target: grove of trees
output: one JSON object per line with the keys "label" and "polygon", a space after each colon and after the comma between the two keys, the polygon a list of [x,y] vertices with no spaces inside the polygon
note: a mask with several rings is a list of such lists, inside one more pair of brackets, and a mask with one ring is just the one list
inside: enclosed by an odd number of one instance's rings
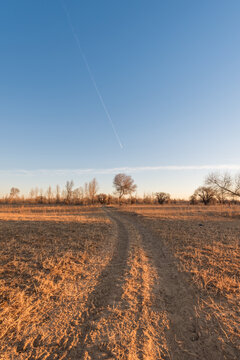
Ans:
{"label": "grove of trees", "polygon": [[198,202],[202,202],[205,206],[211,203],[218,203],[222,204],[226,203],[237,202],[238,198],[240,201],[240,174],[233,176],[227,172],[223,174],[215,172],[216,173],[210,173],[207,177],[204,185],[196,189],[194,193],[190,198],[190,203],[194,204]]}
{"label": "grove of trees", "polygon": [[113,178],[114,195],[102,193],[98,193],[99,187],[96,177],[90,181],[85,183],[83,186],[75,187],[73,180],[67,181],[63,189],[58,185],[53,189],[50,185],[46,190],[36,187],[31,189],[27,197],[20,194],[20,190],[16,187],[12,187],[8,195],[0,199],[0,203],[28,203],[51,204],[65,204],[88,205],[99,204],[103,205],[127,203],[128,204],[162,204],[179,202],[188,203],[192,205],[199,204],[209,205],[215,203],[223,204],[240,203],[240,174],[233,176],[228,173],[223,174],[217,173],[212,173],[207,176],[203,185],[198,187],[190,197],[189,201],[172,199],[168,193],[164,192],[148,193],[144,193],[142,197],[136,195],[137,186],[131,176],[123,173],[119,173]]}

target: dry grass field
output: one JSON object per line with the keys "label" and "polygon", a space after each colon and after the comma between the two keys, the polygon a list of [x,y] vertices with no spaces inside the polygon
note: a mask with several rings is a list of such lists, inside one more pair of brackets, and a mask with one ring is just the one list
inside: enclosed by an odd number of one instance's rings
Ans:
{"label": "dry grass field", "polygon": [[[186,281],[189,285],[189,291],[193,292],[194,300],[194,313],[196,324],[196,341],[203,341],[207,351],[204,358],[209,359],[214,358],[214,352],[219,353],[219,358],[228,359],[240,359],[240,353],[240,234],[240,206],[193,206],[165,205],[163,206],[138,206],[126,208],[123,210],[137,213],[148,228],[159,238],[159,242],[163,241],[165,246],[177,260],[178,271],[186,275]],[[183,344],[188,339],[179,337]]]}
{"label": "dry grass field", "polygon": [[89,294],[95,286],[99,275],[111,256],[112,237],[114,231],[109,221],[103,212],[96,208],[54,207],[33,206],[29,207],[4,207],[0,207],[1,275],[0,300],[1,304],[0,325],[1,342],[0,359],[33,359],[52,358],[59,359],[65,357],[65,350],[74,345],[78,341],[77,324],[82,321],[81,316]]}
{"label": "dry grass field", "polygon": [[239,264],[240,260],[239,246],[240,238],[240,211],[239,207],[166,205],[162,206],[137,206],[114,208],[67,206],[2,206],[0,212],[0,360],[30,359],[49,360],[54,359],[110,359],[148,360],[163,359],[240,359]]}

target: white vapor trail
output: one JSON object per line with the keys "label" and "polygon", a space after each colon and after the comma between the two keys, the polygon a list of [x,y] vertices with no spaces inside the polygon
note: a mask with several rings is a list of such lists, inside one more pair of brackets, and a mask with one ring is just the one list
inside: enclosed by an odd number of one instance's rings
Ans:
{"label": "white vapor trail", "polygon": [[91,80],[99,99],[105,113],[108,119],[113,131],[119,145],[121,149],[123,149],[123,145],[117,132],[114,124],[110,114],[106,105],[99,89],[96,82],[86,57],[82,49],[79,38],[74,28],[71,18],[70,14],[65,4],[64,0],[62,0],[62,5],[67,17],[68,22],[74,38],[79,49],[83,60]]}
{"label": "white vapor trail", "polygon": [[116,174],[120,172],[132,173],[136,173],[156,171],[174,171],[209,170],[231,170],[240,171],[240,165],[233,164],[231,165],[187,165],[189,166],[181,165],[152,166],[132,167],[101,168],[103,169],[90,168],[88,169],[45,169],[27,170],[23,169],[9,170],[0,170],[0,175],[3,176],[5,175],[10,176],[39,176],[43,175],[50,176],[61,176],[84,175],[90,174],[95,175],[99,174],[100,175]]}

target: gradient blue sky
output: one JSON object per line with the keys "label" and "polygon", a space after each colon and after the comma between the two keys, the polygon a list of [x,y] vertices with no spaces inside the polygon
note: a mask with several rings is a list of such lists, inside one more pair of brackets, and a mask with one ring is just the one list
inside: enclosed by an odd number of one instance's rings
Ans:
{"label": "gradient blue sky", "polygon": [[[0,148],[0,194],[8,192],[11,186],[18,186],[23,193],[35,186],[46,188],[50,184],[63,186],[66,180],[73,178],[77,187],[95,176],[99,182],[101,191],[112,191],[113,170],[100,173],[97,169],[128,168],[126,172],[134,177],[138,185],[138,192],[167,191],[176,196],[187,196],[202,183],[210,169],[140,170],[135,168],[142,167],[169,166],[240,165],[240,21],[240,2],[232,0],[167,1],[161,0],[64,0],[73,25],[94,77],[123,145],[123,150],[119,145],[96,92],[68,22],[61,0],[0,0],[0,110],[1,135]],[[75,169],[94,169],[88,173],[71,171]],[[54,171],[60,169],[69,170],[61,173]],[[26,170],[25,174],[15,170]]]}

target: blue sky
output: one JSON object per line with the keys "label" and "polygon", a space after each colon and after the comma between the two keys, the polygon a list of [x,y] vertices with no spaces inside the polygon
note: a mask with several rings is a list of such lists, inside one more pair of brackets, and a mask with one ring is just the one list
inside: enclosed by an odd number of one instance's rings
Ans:
{"label": "blue sky", "polygon": [[[77,187],[96,176],[103,191],[112,191],[112,171],[99,174],[98,169],[129,168],[127,172],[135,178],[140,192],[167,191],[176,196],[187,196],[203,182],[205,176],[212,169],[201,169],[202,165],[240,165],[240,101],[240,68],[240,1],[203,0],[199,1],[126,0],[64,0],[71,18],[71,22],[101,95],[106,105],[117,133],[123,145],[121,149],[90,77],[61,1],[53,0],[1,0],[0,5],[0,121],[1,126],[0,159],[0,193],[8,192],[11,186],[18,186],[24,193],[34,186],[46,187],[58,183],[63,186],[66,180],[73,178]],[[174,170],[130,170],[138,168],[157,166],[193,166],[197,168]],[[96,169],[88,173],[74,173],[75,169]],[[64,168],[66,173],[53,172]],[[15,170],[25,170],[24,175]],[[39,173],[39,169],[45,169],[45,172]]]}

